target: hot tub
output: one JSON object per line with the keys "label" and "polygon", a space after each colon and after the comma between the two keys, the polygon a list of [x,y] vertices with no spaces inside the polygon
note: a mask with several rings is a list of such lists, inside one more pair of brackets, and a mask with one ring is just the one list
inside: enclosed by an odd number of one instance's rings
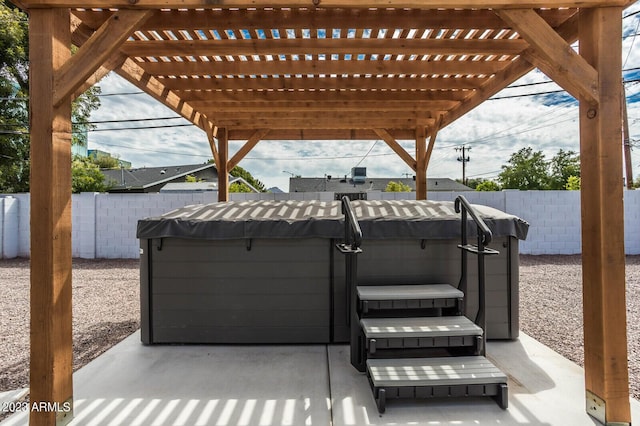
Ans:
{"label": "hot tub", "polygon": [[[142,341],[146,344],[167,343],[328,343],[349,342],[344,258],[334,246],[344,237],[344,219],[339,201],[247,201],[188,206],[161,216],[138,221],[137,236],[140,240],[141,314]],[[422,284],[447,282],[456,285],[460,278],[460,216],[454,210],[453,202],[419,201],[360,201],[351,202],[363,232],[363,252],[358,259],[358,285]],[[474,206],[495,235],[490,247],[500,251],[500,255],[487,257],[487,337],[491,339],[516,339],[518,334],[518,240],[526,237],[528,225],[519,218],[485,206]],[[473,275],[475,258],[470,255],[467,313],[472,316],[477,308],[477,276]]]}

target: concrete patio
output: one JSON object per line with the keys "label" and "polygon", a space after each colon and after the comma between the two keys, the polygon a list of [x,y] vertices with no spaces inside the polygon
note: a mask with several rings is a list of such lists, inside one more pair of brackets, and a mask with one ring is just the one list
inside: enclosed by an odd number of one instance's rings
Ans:
{"label": "concrete patio", "polygon": [[[74,374],[75,417],[70,425],[262,425],[266,426],[287,425],[537,425],[587,426],[599,424],[584,412],[584,370],[528,336],[523,334],[518,341],[493,341],[488,344],[488,355],[509,377],[509,409],[503,412],[491,398],[406,401],[390,400],[384,416],[378,414],[366,377],[350,367],[348,345],[257,346],[143,346],[138,331]],[[4,421],[1,426],[27,425],[27,412],[21,412]],[[633,422],[640,422],[640,403],[631,400]]]}

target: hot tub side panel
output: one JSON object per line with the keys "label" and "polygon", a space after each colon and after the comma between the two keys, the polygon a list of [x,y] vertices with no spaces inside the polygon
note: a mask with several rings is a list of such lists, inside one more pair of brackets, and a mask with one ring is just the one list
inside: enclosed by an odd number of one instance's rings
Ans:
{"label": "hot tub side panel", "polygon": [[153,240],[150,270],[150,328],[153,343],[325,343],[330,341],[330,318],[329,263],[330,252],[327,247],[327,239],[243,239],[221,240],[190,240],[174,238]]}

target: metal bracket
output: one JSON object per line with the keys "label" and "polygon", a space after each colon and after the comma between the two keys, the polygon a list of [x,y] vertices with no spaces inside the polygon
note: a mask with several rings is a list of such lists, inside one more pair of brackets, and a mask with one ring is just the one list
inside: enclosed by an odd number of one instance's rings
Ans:
{"label": "metal bracket", "polygon": [[362,249],[358,248],[360,247],[353,248],[353,246],[342,243],[343,244],[336,244],[336,247],[341,253],[346,254],[357,254],[362,253]]}
{"label": "metal bracket", "polygon": [[629,426],[632,424],[625,422],[606,422],[606,402],[602,399],[590,391],[588,389],[586,392],[586,410],[589,415],[593,417],[601,423],[606,426]]}
{"label": "metal bracket", "polygon": [[70,398],[63,402],[58,408],[56,413],[55,426],[64,426],[71,422],[74,418],[73,403],[73,397]]}
{"label": "metal bracket", "polygon": [[605,402],[600,398],[591,392],[587,390],[586,393],[586,409],[588,414],[593,417],[597,420],[604,424],[606,419],[605,414]]}

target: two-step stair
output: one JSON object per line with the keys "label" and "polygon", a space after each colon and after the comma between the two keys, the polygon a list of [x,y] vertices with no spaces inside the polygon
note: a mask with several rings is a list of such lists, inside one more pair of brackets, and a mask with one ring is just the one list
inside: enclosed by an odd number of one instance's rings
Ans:
{"label": "two-step stair", "polygon": [[[347,255],[347,276],[351,290],[351,362],[354,367],[367,375],[380,413],[385,411],[387,399],[404,398],[428,398],[478,396],[492,396],[501,408],[506,409],[508,404],[507,376],[485,358],[484,317],[484,268],[482,256],[496,252],[485,247],[491,240],[489,228],[478,229],[478,246],[469,246],[466,241],[466,211],[463,210],[463,238],[460,247],[463,251],[463,265],[466,265],[466,251],[479,255],[479,311],[474,321],[463,315],[466,284],[466,266],[462,267],[462,278],[458,289],[448,284],[364,286],[356,284],[356,255],[360,253],[361,231],[347,199],[343,199],[343,209],[346,219],[345,243],[337,247]],[[456,202],[456,211],[462,203],[464,209],[471,209],[465,199]],[[470,211],[474,220],[480,220]]]}

